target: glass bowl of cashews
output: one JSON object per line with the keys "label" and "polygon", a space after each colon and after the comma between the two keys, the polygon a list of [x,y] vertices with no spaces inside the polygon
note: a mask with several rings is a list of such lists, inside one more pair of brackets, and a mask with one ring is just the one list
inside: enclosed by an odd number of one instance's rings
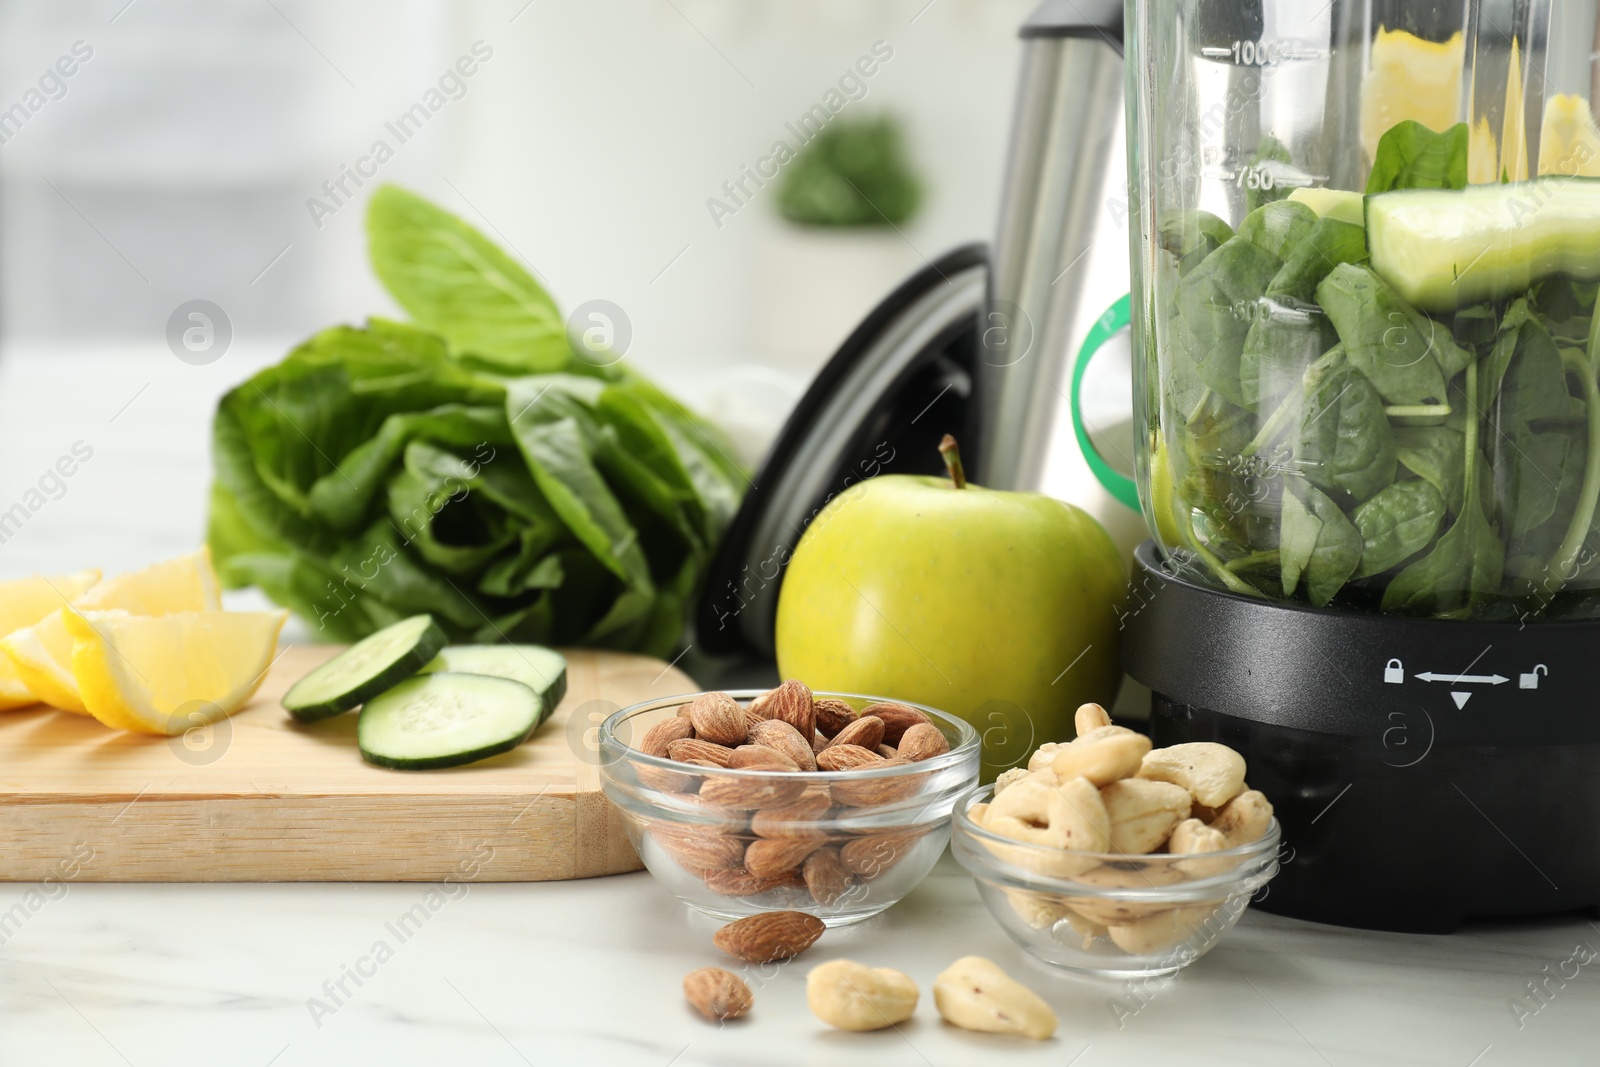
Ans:
{"label": "glass bowl of cashews", "polygon": [[803,911],[834,927],[867,919],[899,901],[925,876],[946,849],[953,806],[979,779],[979,738],[970,724],[929,707],[855,694],[813,692],[797,680],[768,691],[709,692],[644,702],[614,713],[599,727],[602,790],[625,818],[631,842],[654,877],[691,908],[727,920],[775,910]]}
{"label": "glass bowl of cashews", "polygon": [[1073,742],[1043,745],[1024,766],[1003,773],[994,785],[974,788],[955,805],[951,843],[956,860],[974,876],[985,904],[1009,936],[1038,960],[1075,972],[1120,978],[1171,975],[1211,950],[1278,870],[1279,827],[1267,798],[1247,786],[1245,759],[1225,745],[1203,741],[1154,750],[1148,737],[1113,724],[1099,705],[1085,705],[1077,714],[1078,737]]}

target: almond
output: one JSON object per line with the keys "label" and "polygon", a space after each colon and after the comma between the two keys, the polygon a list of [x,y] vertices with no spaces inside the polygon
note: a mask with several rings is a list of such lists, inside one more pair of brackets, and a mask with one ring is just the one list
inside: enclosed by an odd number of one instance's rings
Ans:
{"label": "almond", "polygon": [[857,838],[844,845],[840,852],[841,863],[848,871],[869,880],[887,871],[907,855],[926,831],[919,830],[899,830]]}
{"label": "almond", "polygon": [[893,745],[898,746],[906,730],[919,723],[931,723],[931,719],[922,712],[907,705],[893,702],[881,702],[869,706],[861,711],[862,716],[872,715],[880,718],[885,724],[884,742]]}
{"label": "almond", "polygon": [[753,698],[747,706],[748,711],[763,719],[770,719],[772,709],[771,700],[776,690],[769,690]]}
{"label": "almond", "polygon": [[801,769],[794,760],[778,749],[758,744],[744,744],[733,750],[727,766],[731,769],[740,769],[782,772],[797,772]]}
{"label": "almond", "polygon": [[749,843],[744,856],[744,866],[749,873],[759,878],[776,878],[798,869],[806,858],[821,845],[821,838],[760,838]]}
{"label": "almond", "polygon": [[831,740],[819,731],[814,731],[811,746],[814,754],[819,753],[828,746]]}
{"label": "almond", "polygon": [[831,807],[831,802],[826,793],[804,795],[788,805],[765,808],[757,812],[751,820],[751,830],[756,836],[766,838],[797,838],[824,839],[825,835],[818,824]]}
{"label": "almond", "polygon": [[[835,803],[848,807],[864,808],[881,806],[898,802],[916,794],[926,782],[927,773],[912,775],[866,775],[859,778],[842,780],[831,783],[830,794]],[[905,766],[910,766],[911,762],[903,757],[887,760],[875,757],[878,761],[872,769]]]}
{"label": "almond", "polygon": [[638,762],[633,762],[634,771],[640,784],[646,788],[662,792],[680,794],[691,794],[698,788],[699,780],[694,774],[648,766]]}
{"label": "almond", "polygon": [[739,1017],[749,1011],[753,1004],[753,995],[744,981],[729,971],[720,968],[706,967],[689,973],[683,980],[683,989],[686,998],[693,1007],[707,1018],[719,1021]]}
{"label": "almond", "polygon": [[639,751],[654,757],[663,758],[668,757],[668,745],[673,741],[687,739],[693,737],[694,731],[692,724],[688,719],[674,717],[658,722],[647,731],[638,747]]}
{"label": "almond", "polygon": [[755,896],[788,884],[788,878],[759,878],[742,868],[728,870],[709,870],[704,877],[708,888],[721,895],[742,897]]}
{"label": "almond", "polygon": [[746,739],[747,745],[762,745],[779,751],[795,762],[800,769],[808,771],[816,770],[815,755],[811,746],[799,731],[789,724],[780,720],[762,720],[752,727]]}
{"label": "almond", "polygon": [[719,807],[740,810],[752,810],[786,805],[795,801],[805,792],[807,783],[802,775],[793,772],[775,771],[771,774],[730,776],[709,776],[698,793],[703,801]]}
{"label": "almond", "polygon": [[747,740],[748,738],[748,732],[759,724],[769,721],[763,717],[747,708],[741,710],[745,720],[747,731]]}
{"label": "almond", "polygon": [[886,760],[875,752],[857,745],[830,745],[817,755],[817,767],[823,771],[840,771],[885,764]]}
{"label": "almond", "polygon": [[854,745],[874,752],[879,744],[884,743],[885,726],[884,721],[873,715],[864,715],[848,725],[835,736],[829,746]]}
{"label": "almond", "polygon": [[886,744],[879,744],[876,750],[877,754],[886,759],[893,759],[898,758],[899,754],[896,748]]}
{"label": "almond", "polygon": [[744,741],[748,730],[743,707],[728,694],[721,692],[706,692],[695,698],[690,704],[690,720],[698,738],[717,744],[735,746]]}
{"label": "almond", "polygon": [[898,754],[902,757],[917,762],[947,753],[949,749],[949,742],[938,727],[930,723],[921,723],[912,726],[906,730],[899,743]]}
{"label": "almond", "polygon": [[812,946],[822,935],[826,928],[822,920],[799,911],[774,911],[753,915],[728,924],[717,931],[712,940],[716,946],[735,958],[750,963],[767,963],[792,958]]}
{"label": "almond", "polygon": [[832,907],[845,897],[855,883],[853,875],[842,863],[839,849],[831,846],[820,848],[807,857],[802,868],[804,880],[813,900],[825,907]]}
{"label": "almond", "polygon": [[658,825],[650,829],[652,837],[685,868],[696,871],[720,870],[737,868],[742,866],[746,843],[738,838],[681,827]]}
{"label": "almond", "polygon": [[769,695],[769,702],[763,705],[761,713],[766,717],[780,720],[789,723],[805,738],[814,732],[816,718],[812,694],[809,688],[799,681],[790,680],[783,683]]}
{"label": "almond", "polygon": [[671,742],[668,747],[668,757],[677,761],[701,760],[722,767],[727,767],[732,755],[732,749],[708,741],[696,738],[687,738]]}
{"label": "almond", "polygon": [[825,737],[832,738],[857,718],[857,712],[845,701],[835,698],[814,699],[814,709],[816,720],[816,727]]}

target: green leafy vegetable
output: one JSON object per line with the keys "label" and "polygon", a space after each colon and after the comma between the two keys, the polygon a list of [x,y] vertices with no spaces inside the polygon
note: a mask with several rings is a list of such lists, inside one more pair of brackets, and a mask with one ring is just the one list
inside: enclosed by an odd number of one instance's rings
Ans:
{"label": "green leafy vegetable", "polygon": [[786,168],[778,190],[778,210],[783,217],[800,225],[836,227],[886,227],[903,225],[913,217],[921,204],[922,190],[906,150],[900,123],[888,116],[863,119],[838,118],[807,144]]}
{"label": "green leafy vegetable", "polygon": [[1301,411],[1301,422],[1295,454],[1298,468],[1307,480],[1324,490],[1361,502],[1394,480],[1396,449],[1380,395],[1364,375],[1345,362],[1308,371],[1307,380],[1312,385]]}
{"label": "green leafy vegetable", "polygon": [[1272,202],[1251,212],[1240,225],[1236,236],[1253,244],[1281,263],[1311,239],[1320,220],[1311,208],[1300,202],[1285,200]]}
{"label": "green leafy vegetable", "polygon": [[1162,248],[1177,260],[1180,276],[1186,274],[1219,247],[1234,236],[1234,232],[1228,224],[1210,212],[1196,210],[1162,226],[1159,235]]}
{"label": "green leafy vegetable", "polygon": [[622,366],[598,367],[572,354],[555,304],[524,270],[460,220],[408,193],[387,186],[374,194],[368,220],[375,270],[417,324],[385,322],[324,330],[223,397],[214,422],[214,464],[209,540],[221,575],[229,586],[255,585],[304,617],[328,640],[354,640],[411,614],[431,613],[455,641],[580,643],[669,654],[712,552],[738,503],[743,476],[712,429]]}
{"label": "green leafy vegetable", "polygon": [[1347,263],[1336,266],[1317,287],[1317,302],[1332,321],[1352,365],[1359,369],[1389,402],[1397,404],[1426,404],[1445,400],[1448,377],[1460,371],[1471,355],[1459,347],[1445,330],[1407,304],[1391,286],[1369,268]]}
{"label": "green leafy vegetable", "polygon": [[[1462,510],[1451,528],[1437,543],[1429,554],[1404,569],[1386,588],[1383,599],[1383,610],[1465,618],[1477,604],[1499,591],[1504,567],[1504,546],[1483,513],[1478,469],[1482,459],[1478,446],[1478,421],[1470,420],[1464,437],[1466,484]],[[1467,369],[1467,394],[1475,392],[1476,364]]]}
{"label": "green leafy vegetable", "polygon": [[1359,564],[1362,551],[1362,536],[1332,500],[1314,488],[1306,487],[1304,503],[1292,491],[1283,494],[1283,529],[1279,547],[1285,593],[1291,593],[1303,575],[1308,600],[1315,606],[1326,606],[1348,580]]}
{"label": "green leafy vegetable", "polygon": [[1327,217],[1319,219],[1303,241],[1291,247],[1282,267],[1269,285],[1266,293],[1269,297],[1309,302],[1314,299],[1317,286],[1334,268],[1343,263],[1363,264],[1368,257],[1364,228]]}
{"label": "green leafy vegetable", "polygon": [[1465,488],[1464,475],[1464,433],[1445,426],[1399,427],[1394,430],[1397,456],[1403,466],[1433,486],[1441,495],[1450,512],[1459,513]]}
{"label": "green leafy vegetable", "polygon": [[1354,576],[1358,578],[1379,574],[1399,564],[1423,549],[1432,541],[1445,512],[1444,501],[1438,490],[1424,480],[1416,479],[1391,484],[1359,506],[1351,517],[1361,536],[1363,545],[1361,562]]}
{"label": "green leafy vegetable", "polygon": [[1380,139],[1365,191],[1368,195],[1400,189],[1416,189],[1421,188],[1459,190],[1467,187],[1467,173],[1469,134],[1466,123],[1459,123],[1440,134],[1413,120],[1405,120],[1387,130]]}
{"label": "green leafy vegetable", "polygon": [[1247,404],[1240,378],[1240,360],[1251,324],[1249,312],[1281,265],[1279,260],[1240,234],[1223,244],[1199,266],[1183,278],[1178,288],[1178,306],[1185,326],[1192,338],[1198,376],[1212,389],[1237,405]]}
{"label": "green leafy vegetable", "polygon": [[377,276],[418,327],[441,335],[454,350],[501,362],[507,372],[551,371],[563,368],[571,357],[564,323],[553,301],[523,267],[459,218],[398,187],[386,184],[374,192],[368,206],[367,225],[371,263]]}

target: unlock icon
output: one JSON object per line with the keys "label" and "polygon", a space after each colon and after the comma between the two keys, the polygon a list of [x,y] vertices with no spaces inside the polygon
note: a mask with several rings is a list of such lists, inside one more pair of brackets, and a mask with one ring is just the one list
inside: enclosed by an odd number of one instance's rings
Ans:
{"label": "unlock icon", "polygon": [[1384,673],[1384,682],[1390,684],[1402,684],[1404,680],[1404,674],[1401,659],[1390,659],[1387,663]]}
{"label": "unlock icon", "polygon": [[1519,674],[1519,689],[1537,689],[1541,675],[1548,675],[1548,668],[1543,664],[1538,664],[1531,672]]}

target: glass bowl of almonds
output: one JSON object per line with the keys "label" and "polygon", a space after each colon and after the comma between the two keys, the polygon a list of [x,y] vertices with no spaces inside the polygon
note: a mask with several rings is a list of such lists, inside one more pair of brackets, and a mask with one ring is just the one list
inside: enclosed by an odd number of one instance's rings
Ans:
{"label": "glass bowl of almonds", "polygon": [[631,841],[650,872],[690,907],[725,920],[776,910],[804,911],[835,927],[869,918],[900,900],[925,876],[946,848],[953,805],[978,781],[980,741],[970,724],[929,707],[855,694],[815,693],[796,680],[769,691],[710,692],[649,701],[616,712],[601,725],[599,737],[603,791],[625,817]]}
{"label": "glass bowl of almonds", "polygon": [[1097,704],[1079,710],[1077,740],[1040,747],[1025,766],[1004,773],[994,786],[976,787],[959,801],[953,815],[952,850],[958,862],[973,875],[985,904],[1009,936],[1034,957],[1069,971],[1112,977],[1150,977],[1175,973],[1213,948],[1277,871],[1280,831],[1267,798],[1245,785],[1245,760],[1228,746],[1204,741],[1155,750],[1146,736],[1113,724]]}

